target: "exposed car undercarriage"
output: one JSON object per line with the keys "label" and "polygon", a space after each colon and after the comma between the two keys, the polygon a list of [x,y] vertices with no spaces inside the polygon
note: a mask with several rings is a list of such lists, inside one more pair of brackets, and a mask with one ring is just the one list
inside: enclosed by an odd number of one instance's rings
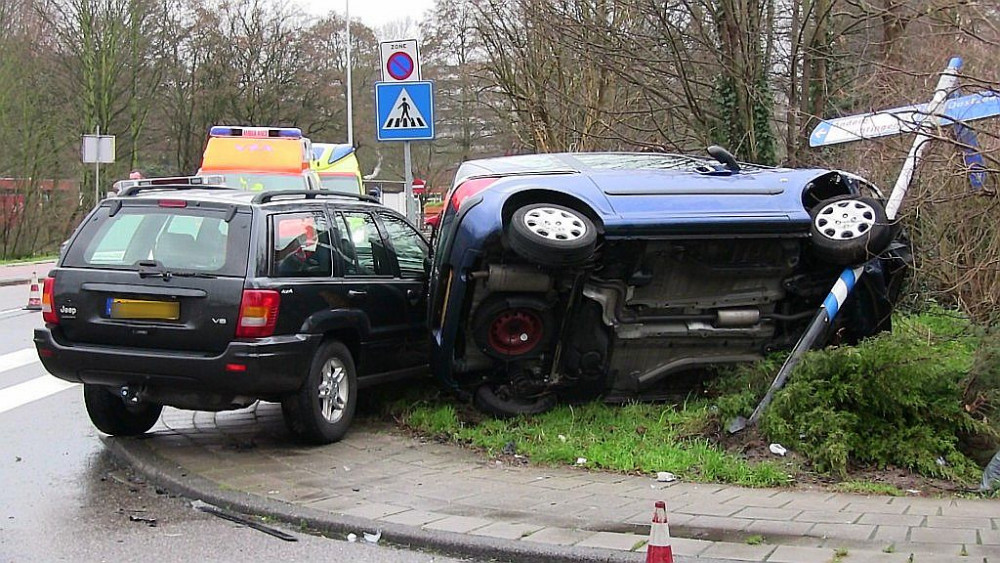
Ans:
{"label": "exposed car undercarriage", "polygon": [[[481,267],[471,274],[475,282],[465,334],[464,356],[457,366],[456,376],[473,386],[485,383],[477,399],[485,409],[501,415],[548,409],[557,394],[592,396],[600,393],[631,398],[683,372],[714,365],[756,360],[769,351],[792,346],[841,270],[837,267],[817,268],[806,237],[605,241],[589,262],[577,268],[548,268],[523,261],[498,241],[484,252]],[[828,336],[854,340],[888,325],[888,301],[874,310],[866,328],[847,314]]]}

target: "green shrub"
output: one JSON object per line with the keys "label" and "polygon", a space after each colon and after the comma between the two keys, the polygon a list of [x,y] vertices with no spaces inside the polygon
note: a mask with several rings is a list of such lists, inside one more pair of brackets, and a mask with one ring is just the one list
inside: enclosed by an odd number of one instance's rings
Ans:
{"label": "green shrub", "polygon": [[[769,438],[805,456],[818,470],[844,476],[852,464],[881,467],[894,466],[913,470],[923,475],[948,478],[966,482],[974,481],[979,468],[959,450],[959,435],[992,435],[990,427],[963,409],[963,397],[978,340],[967,320],[937,311],[896,319],[894,332],[866,340],[857,346],[808,352],[761,420],[761,431]],[[717,388],[734,389],[742,384],[745,390],[720,401],[720,411],[745,406],[747,394],[759,400],[783,358],[770,358],[767,362],[739,368]],[[751,408],[734,414],[748,414]]]}

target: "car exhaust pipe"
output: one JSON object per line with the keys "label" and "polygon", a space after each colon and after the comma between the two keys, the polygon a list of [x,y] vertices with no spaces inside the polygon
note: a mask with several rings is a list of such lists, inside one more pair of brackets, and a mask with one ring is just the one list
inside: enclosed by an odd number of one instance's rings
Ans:
{"label": "car exhaust pipe", "polygon": [[761,313],[759,309],[725,309],[716,311],[717,315],[714,324],[715,328],[735,328],[756,326],[761,321]]}
{"label": "car exhaust pipe", "polygon": [[547,292],[553,287],[553,281],[551,276],[530,266],[500,265],[491,264],[486,271],[476,271],[471,273],[471,278],[485,280],[485,288],[491,292]]}

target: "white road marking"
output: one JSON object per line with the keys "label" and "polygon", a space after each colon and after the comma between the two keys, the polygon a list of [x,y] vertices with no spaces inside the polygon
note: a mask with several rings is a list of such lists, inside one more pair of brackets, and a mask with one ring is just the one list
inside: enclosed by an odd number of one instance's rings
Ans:
{"label": "white road marking", "polygon": [[0,355],[0,373],[8,371],[39,362],[38,354],[35,348],[31,347],[14,352]]}
{"label": "white road marking", "polygon": [[[56,378],[50,375],[46,375],[6,388],[0,389],[0,414],[33,401],[41,399],[76,385]],[[35,348],[27,348],[16,352],[0,355],[0,373],[12,370],[40,362]]]}
{"label": "white road marking", "polygon": [[46,397],[72,387],[76,384],[61,380],[49,375],[45,375],[28,381],[0,390],[0,414],[26,404]]}

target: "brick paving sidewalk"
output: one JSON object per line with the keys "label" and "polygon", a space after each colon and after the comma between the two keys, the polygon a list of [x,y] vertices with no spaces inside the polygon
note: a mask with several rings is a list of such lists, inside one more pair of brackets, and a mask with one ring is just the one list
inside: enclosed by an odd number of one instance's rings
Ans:
{"label": "brick paving sidewalk", "polygon": [[148,439],[115,441],[123,449],[141,445],[167,464],[173,464],[218,488],[330,515],[372,528],[404,526],[415,534],[448,532],[470,540],[495,539],[526,553],[535,548],[547,550],[590,548],[640,562],[646,539],[654,501],[666,500],[675,553],[683,560],[795,562],[927,561],[1000,562],[1000,500],[847,495],[819,490],[759,489],[687,483],[659,483],[650,477],[606,473],[571,467],[516,466],[484,459],[482,455],[452,445],[416,440],[379,425],[359,420],[343,442],[319,448],[290,444],[277,405],[261,403],[245,410],[219,413],[166,410]]}

